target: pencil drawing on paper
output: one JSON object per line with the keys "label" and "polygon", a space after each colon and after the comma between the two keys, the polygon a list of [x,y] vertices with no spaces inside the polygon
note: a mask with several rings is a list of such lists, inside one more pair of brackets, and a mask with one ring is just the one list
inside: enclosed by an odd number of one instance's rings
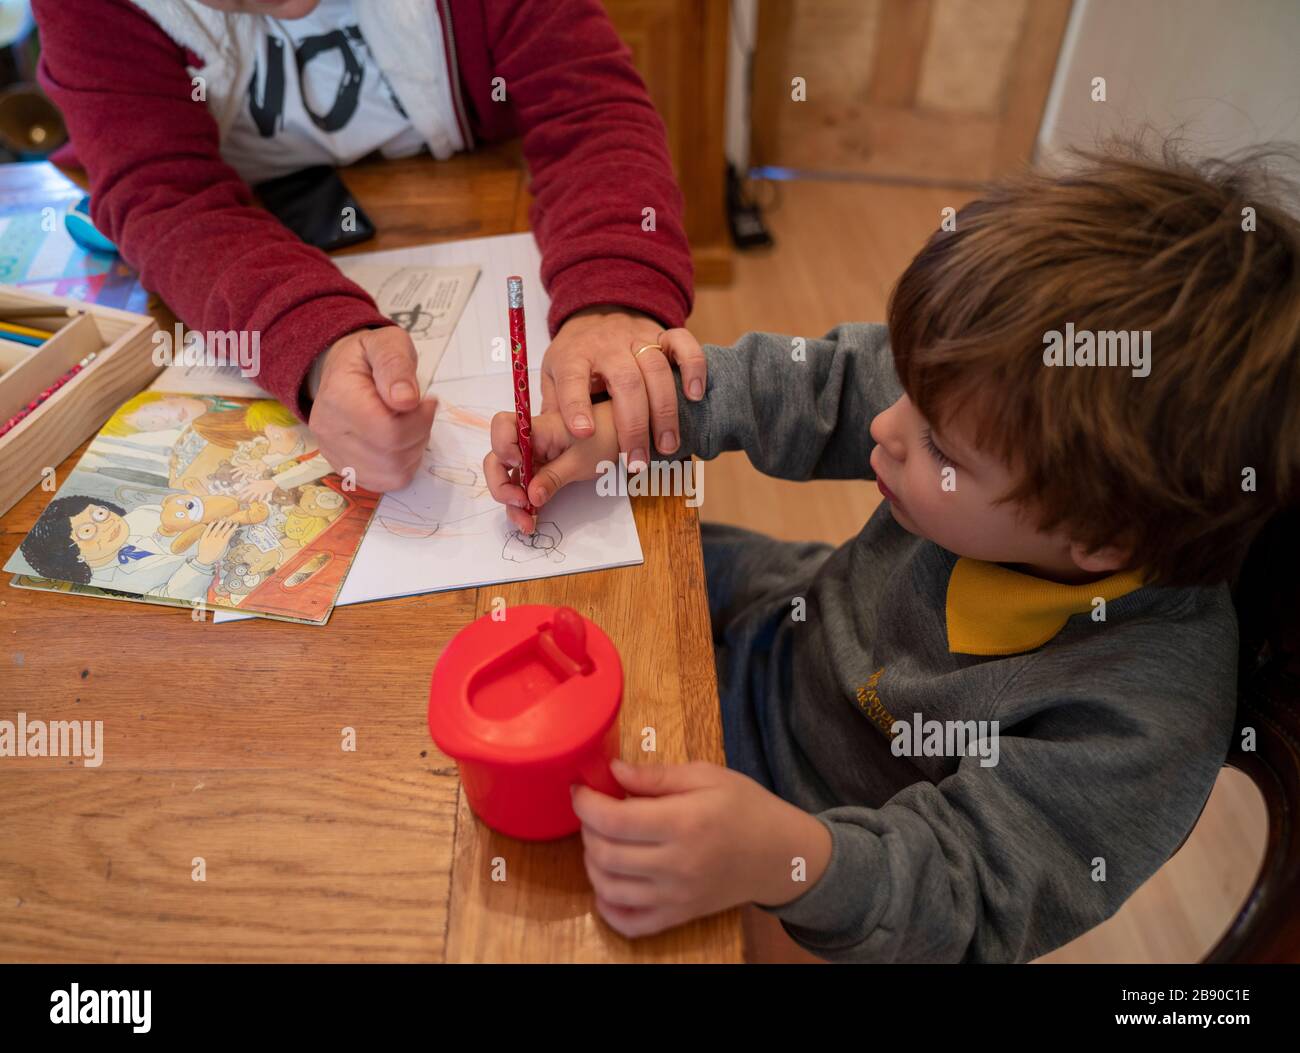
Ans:
{"label": "pencil drawing on paper", "polygon": [[500,514],[501,508],[491,497],[482,471],[480,451],[487,445],[491,408],[462,406],[444,401],[440,403],[425,451],[423,464],[414,481],[403,490],[384,496],[375,519],[375,526],[396,537],[418,540],[485,534],[492,529]]}
{"label": "pencil drawing on paper", "polygon": [[426,458],[421,470],[423,476],[437,481],[443,500],[436,505],[418,505],[425,489],[420,476],[404,493],[407,499],[391,494],[385,496],[375,522],[378,527],[398,537],[417,539],[460,536],[483,533],[489,528],[488,517],[499,508],[490,498],[481,469],[461,464],[448,464],[432,461],[430,452],[426,450]]}
{"label": "pencil drawing on paper", "polygon": [[501,553],[502,559],[515,562],[527,562],[543,557],[557,564],[566,558],[559,546],[564,534],[554,521],[542,521],[538,520],[534,534],[528,535],[517,529],[510,531]]}
{"label": "pencil drawing on paper", "polygon": [[[469,463],[486,445],[492,408],[440,403],[421,470],[407,489],[383,497],[374,525],[395,537],[416,540],[459,538],[474,535],[485,535],[499,529],[503,516],[501,506],[492,499],[480,463]],[[506,532],[500,558],[505,562],[524,563],[542,559],[558,564],[566,557],[561,545],[564,533],[554,520],[539,521],[535,533],[528,535],[517,529]]]}

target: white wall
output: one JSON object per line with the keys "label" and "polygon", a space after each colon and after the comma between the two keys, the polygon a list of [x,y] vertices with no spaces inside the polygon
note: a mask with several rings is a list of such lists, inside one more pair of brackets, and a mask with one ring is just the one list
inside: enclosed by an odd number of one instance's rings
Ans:
{"label": "white wall", "polygon": [[750,139],[750,85],[748,77],[757,28],[757,0],[732,0],[730,7],[725,126],[725,155],[743,175],[748,168]]}
{"label": "white wall", "polygon": [[[1162,135],[1181,130],[1191,150],[1198,155],[1220,154],[1265,140],[1300,145],[1300,0],[1075,0],[1039,136],[1039,158],[1050,161],[1066,145],[1091,146],[1108,134],[1128,132],[1147,121]],[[1107,102],[1091,100],[1093,77],[1105,76]]]}

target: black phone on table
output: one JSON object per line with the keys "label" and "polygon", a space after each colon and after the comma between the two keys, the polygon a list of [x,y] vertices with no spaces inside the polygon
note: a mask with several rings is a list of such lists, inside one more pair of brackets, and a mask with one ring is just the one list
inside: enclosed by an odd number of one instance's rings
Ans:
{"label": "black phone on table", "polygon": [[345,247],[365,241],[375,236],[375,229],[369,218],[349,192],[335,169],[322,165],[305,169],[258,184],[253,188],[266,208],[305,242],[326,251]]}

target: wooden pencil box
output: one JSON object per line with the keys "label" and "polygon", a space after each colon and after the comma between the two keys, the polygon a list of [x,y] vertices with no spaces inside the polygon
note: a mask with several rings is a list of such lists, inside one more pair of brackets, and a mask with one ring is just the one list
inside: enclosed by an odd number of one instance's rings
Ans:
{"label": "wooden pencil box", "polygon": [[[157,327],[152,317],[59,297],[34,293],[14,286],[0,285],[0,320],[7,318],[6,310],[22,312],[22,319],[13,324],[55,332],[38,347],[9,340],[0,331],[0,427],[94,351],[97,357],[0,438],[0,516],[40,482],[45,468],[57,468],[82,442],[95,433],[121,404],[145,387],[161,368],[153,362],[153,334]],[[50,307],[49,315],[30,315],[31,308]],[[82,312],[70,318],[67,308]]]}

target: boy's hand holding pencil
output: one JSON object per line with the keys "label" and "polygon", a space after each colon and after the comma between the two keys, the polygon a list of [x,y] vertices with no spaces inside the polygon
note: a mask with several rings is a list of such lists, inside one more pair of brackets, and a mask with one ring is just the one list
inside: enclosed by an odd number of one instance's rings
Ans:
{"label": "boy's hand holding pencil", "polygon": [[593,405],[594,432],[585,439],[574,438],[567,428],[562,414],[556,410],[532,416],[532,476],[526,496],[520,481],[522,459],[514,411],[495,414],[491,423],[491,450],[484,459],[485,479],[492,497],[505,505],[511,522],[527,533],[533,533],[536,518],[525,511],[525,498],[538,510],[562,487],[572,482],[596,478],[601,462],[613,462],[619,457],[619,444],[611,403],[603,402]]}
{"label": "boy's hand holding pencil", "polygon": [[[603,462],[617,462],[621,447],[614,403],[607,401],[593,404],[591,434],[580,439],[572,434],[561,411],[549,411],[531,416],[532,475],[526,495],[520,479],[523,458],[518,439],[518,420],[515,412],[496,413],[491,424],[491,450],[484,460],[484,475],[492,497],[506,506],[510,521],[529,534],[535,529],[535,516],[526,511],[528,501],[536,510],[568,483],[596,478]],[[685,397],[697,402],[705,396],[706,361],[697,339],[688,330],[681,328],[661,333],[657,347],[642,353],[655,356],[670,374],[672,361],[678,363]],[[673,436],[673,450],[679,445]]]}

